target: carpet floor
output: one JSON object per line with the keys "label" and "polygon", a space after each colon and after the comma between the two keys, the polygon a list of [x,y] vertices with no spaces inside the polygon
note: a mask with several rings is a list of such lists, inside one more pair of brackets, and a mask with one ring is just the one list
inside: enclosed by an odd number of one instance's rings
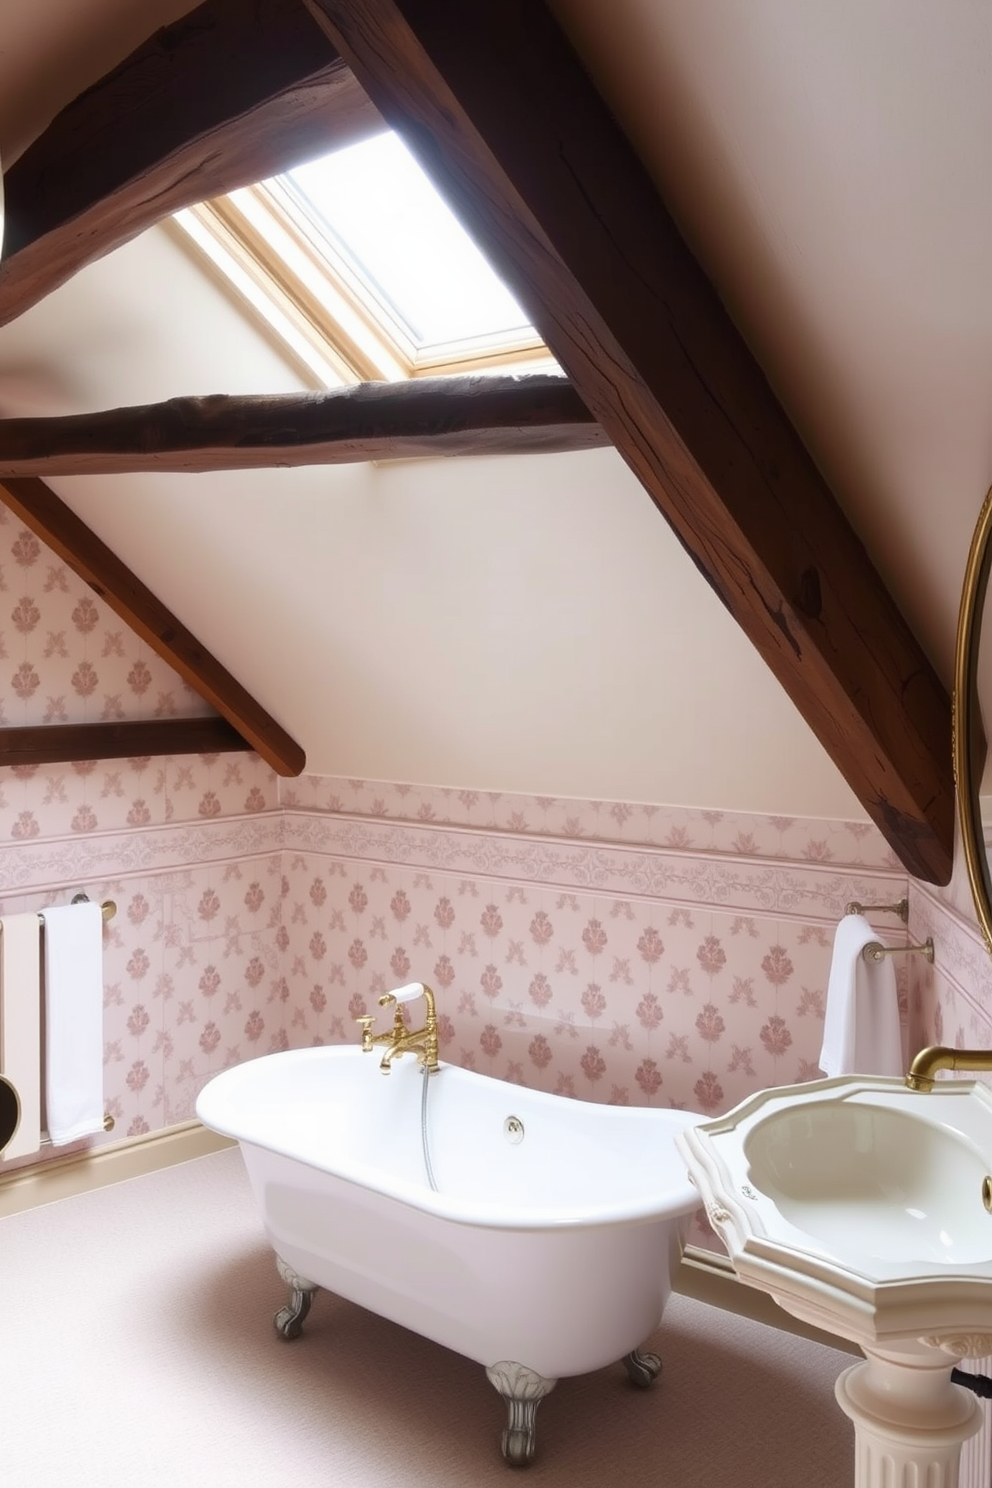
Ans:
{"label": "carpet floor", "polygon": [[272,1329],[272,1315],[285,1299],[236,1148],[0,1220],[0,1481],[8,1488],[355,1488],[475,1488],[529,1481],[537,1488],[599,1488],[615,1479],[672,1488],[842,1488],[853,1482],[853,1429],[834,1401],[833,1384],[850,1356],[675,1294],[651,1346],[664,1360],[663,1376],[646,1392],[631,1386],[621,1365],[561,1382],[537,1412],[538,1458],[522,1477],[504,1463],[498,1447],[506,1409],[478,1365],[327,1293],[319,1292],[300,1339],[287,1345]]}

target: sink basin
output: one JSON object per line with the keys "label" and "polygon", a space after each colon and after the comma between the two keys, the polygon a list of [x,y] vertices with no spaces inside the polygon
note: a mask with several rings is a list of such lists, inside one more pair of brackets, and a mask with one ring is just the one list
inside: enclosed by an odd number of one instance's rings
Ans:
{"label": "sink basin", "polygon": [[714,1227],[724,1241],[739,1278],[769,1292],[791,1313],[859,1344],[926,1338],[934,1346],[958,1345],[966,1335],[991,1350],[992,1316],[992,1218],[983,1201],[992,1169],[992,1092],[974,1081],[939,1081],[931,1093],[910,1092],[900,1079],[838,1077],[759,1093],[725,1116],[681,1134],[679,1144]]}
{"label": "sink basin", "polygon": [[[856,1253],[879,1260],[950,1265],[992,1259],[992,1222],[982,1203],[982,1186],[989,1169],[972,1135],[917,1113],[908,1103],[896,1110],[873,1094],[811,1101],[770,1114],[745,1136],[743,1147],[750,1184],[771,1200],[785,1219],[839,1257]],[[945,1113],[941,1102],[934,1114]]]}

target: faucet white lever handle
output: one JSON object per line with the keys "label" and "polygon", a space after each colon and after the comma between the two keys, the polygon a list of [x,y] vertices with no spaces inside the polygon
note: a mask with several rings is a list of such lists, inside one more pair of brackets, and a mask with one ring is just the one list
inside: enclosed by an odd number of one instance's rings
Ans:
{"label": "faucet white lever handle", "polygon": [[423,996],[424,988],[423,983],[415,982],[403,986],[387,994],[385,999],[399,1004],[403,1004]]}

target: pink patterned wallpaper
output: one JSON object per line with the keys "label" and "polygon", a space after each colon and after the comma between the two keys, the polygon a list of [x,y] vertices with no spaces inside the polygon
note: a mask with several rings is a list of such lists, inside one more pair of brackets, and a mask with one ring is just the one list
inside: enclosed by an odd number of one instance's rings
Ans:
{"label": "pink patterned wallpaper", "polygon": [[[256,756],[143,759],[0,770],[0,914],[63,901],[78,889],[120,906],[106,931],[105,1088],[118,1139],[188,1119],[203,1081],[231,1062],[290,1045],[355,1038],[354,1019],[390,984],[427,980],[437,992],[446,1058],[498,1076],[580,1098],[723,1111],[757,1088],[816,1076],[832,933],[849,899],[887,903],[907,892],[906,876],[872,826],[619,802],[527,797],[496,792],[314,777],[279,782]],[[203,711],[178,678],[115,620],[56,558],[0,508],[0,716],[6,723]],[[992,983],[958,884],[945,896],[911,885],[912,938],[938,938],[938,967],[901,957],[899,973],[912,1047],[933,1037],[986,1038]],[[873,918],[884,938],[905,941],[902,925],[885,915]]]}

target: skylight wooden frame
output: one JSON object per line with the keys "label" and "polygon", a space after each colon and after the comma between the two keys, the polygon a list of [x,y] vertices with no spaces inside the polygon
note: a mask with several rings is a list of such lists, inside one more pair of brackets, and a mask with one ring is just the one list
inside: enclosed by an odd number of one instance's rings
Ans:
{"label": "skylight wooden frame", "polygon": [[[558,367],[551,353],[538,334],[510,336],[496,333],[418,348],[389,309],[324,236],[318,226],[276,181],[247,187],[192,208],[198,223],[229,253],[234,252],[264,294],[266,287],[305,329],[304,333],[329,348],[331,356],[358,382],[424,377],[461,373]],[[223,273],[224,263],[218,255],[213,262]]]}

